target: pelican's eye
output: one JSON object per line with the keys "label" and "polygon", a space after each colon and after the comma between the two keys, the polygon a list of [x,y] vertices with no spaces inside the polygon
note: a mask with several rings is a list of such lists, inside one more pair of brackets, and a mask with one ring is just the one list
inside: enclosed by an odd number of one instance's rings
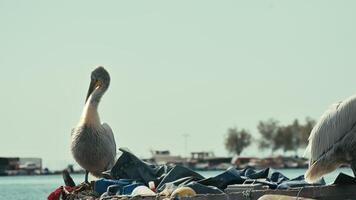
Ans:
{"label": "pelican's eye", "polygon": [[95,84],[95,88],[99,88],[102,87],[103,83],[102,85],[102,81],[98,80]]}

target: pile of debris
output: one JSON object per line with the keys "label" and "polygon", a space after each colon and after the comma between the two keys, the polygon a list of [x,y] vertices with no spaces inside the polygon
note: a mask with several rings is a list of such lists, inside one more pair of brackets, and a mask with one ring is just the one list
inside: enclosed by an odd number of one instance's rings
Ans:
{"label": "pile of debris", "polygon": [[[68,172],[64,171],[63,174],[65,185],[52,192],[48,197],[49,200],[57,200],[61,199],[65,200],[84,199],[92,200],[137,199],[143,197],[147,200],[152,200],[168,198],[187,197],[204,197],[204,199],[210,199],[210,197],[215,200],[232,198],[237,199],[257,199],[265,194],[287,194],[298,196],[303,193],[305,197],[314,197],[316,193],[310,190],[331,187],[325,186],[325,182],[322,178],[319,182],[311,185],[304,181],[303,175],[302,175],[291,180],[279,172],[269,168],[257,171],[251,168],[247,168],[240,170],[234,168],[230,168],[215,177],[206,178],[188,168],[181,166],[153,165],[145,162],[139,159],[129,151],[124,149],[119,149],[123,152],[112,169],[102,174],[104,178],[94,181],[89,184],[83,183],[79,185],[75,185]],[[348,182],[353,184],[356,183],[352,177]],[[353,189],[355,191],[356,186],[352,185]]]}

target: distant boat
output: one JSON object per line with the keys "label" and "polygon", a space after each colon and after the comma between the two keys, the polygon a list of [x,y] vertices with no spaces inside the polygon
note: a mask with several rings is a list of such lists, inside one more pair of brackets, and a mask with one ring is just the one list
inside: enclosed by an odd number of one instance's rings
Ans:
{"label": "distant boat", "polygon": [[213,152],[203,152],[205,151],[197,152],[192,152],[190,158],[185,158],[181,156],[177,155],[172,155],[171,156],[170,151],[166,150],[161,151],[157,150],[153,150],[152,152],[151,150],[152,157],[148,159],[145,160],[147,161],[156,164],[160,165],[164,164],[171,165],[182,165],[190,168],[194,170],[224,170],[231,166],[231,161],[232,157],[219,157],[215,156]]}
{"label": "distant boat", "polygon": [[258,168],[260,169],[269,167],[278,169],[281,168],[306,168],[308,164],[308,160],[304,158],[296,157],[292,156],[292,157],[283,156],[269,157],[264,158],[250,157],[243,157],[235,156],[233,159],[232,163],[238,168],[242,169],[243,168],[249,167]]}
{"label": "distant boat", "polygon": [[187,164],[190,168],[197,170],[224,170],[231,166],[231,163],[232,157],[222,157],[214,156],[216,155],[212,152],[208,152],[202,151],[200,152],[191,152],[191,158],[188,159]]}
{"label": "distant boat", "polygon": [[170,151],[166,150],[161,151],[157,150],[152,150],[151,152],[152,156],[148,161],[159,165],[166,164],[184,164],[186,160],[180,156],[178,155],[172,155],[171,156]]}

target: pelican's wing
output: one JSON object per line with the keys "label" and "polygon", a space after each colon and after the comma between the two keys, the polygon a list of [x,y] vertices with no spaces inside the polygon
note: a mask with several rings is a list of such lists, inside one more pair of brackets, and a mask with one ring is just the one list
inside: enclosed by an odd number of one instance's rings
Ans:
{"label": "pelican's wing", "polygon": [[103,123],[102,126],[105,130],[105,131],[108,135],[110,139],[113,143],[114,144],[113,147],[115,148],[114,153],[115,151],[115,156],[116,154],[116,144],[113,132],[111,128],[107,123]]}
{"label": "pelican's wing", "polygon": [[77,136],[78,132],[80,132],[82,128],[83,127],[74,127],[76,128],[72,128],[71,131],[71,136],[72,138]]}
{"label": "pelican's wing", "polygon": [[110,140],[114,142],[116,148],[116,146],[115,140],[113,132],[111,128],[107,123],[103,123],[102,125],[106,132],[110,138]]}
{"label": "pelican's wing", "polygon": [[72,137],[75,131],[75,128],[72,128],[71,131],[71,135]]}
{"label": "pelican's wing", "polygon": [[324,174],[329,172],[335,169],[341,163],[335,163],[333,159],[333,154],[335,151],[339,141],[341,141],[344,137],[350,133],[356,122],[356,95],[341,102],[332,105],[322,116],[311,132],[309,139],[309,143],[307,149],[310,149],[311,156],[309,169],[306,174],[306,178],[310,181],[314,181],[318,178]]}

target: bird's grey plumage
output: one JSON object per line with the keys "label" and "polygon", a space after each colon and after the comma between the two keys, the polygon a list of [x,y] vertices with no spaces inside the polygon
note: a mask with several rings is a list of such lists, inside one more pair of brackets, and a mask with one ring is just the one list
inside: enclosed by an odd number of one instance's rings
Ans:
{"label": "bird's grey plumage", "polygon": [[110,169],[114,165],[116,154],[116,145],[113,133],[109,125],[105,123],[101,124],[97,108],[102,96],[108,88],[110,83],[110,77],[107,71],[103,67],[99,67],[92,72],[91,81],[86,101],[80,121],[76,127],[72,131],[72,138],[71,149],[73,156],[80,166],[95,176],[99,177],[103,171]]}
{"label": "bird's grey plumage", "polygon": [[309,143],[307,149],[311,153],[309,169],[306,171],[305,177],[308,182],[314,182],[323,175],[332,171],[343,164],[349,164],[354,165],[356,157],[356,95],[345,100],[332,105],[322,116],[313,129],[309,138]]}

